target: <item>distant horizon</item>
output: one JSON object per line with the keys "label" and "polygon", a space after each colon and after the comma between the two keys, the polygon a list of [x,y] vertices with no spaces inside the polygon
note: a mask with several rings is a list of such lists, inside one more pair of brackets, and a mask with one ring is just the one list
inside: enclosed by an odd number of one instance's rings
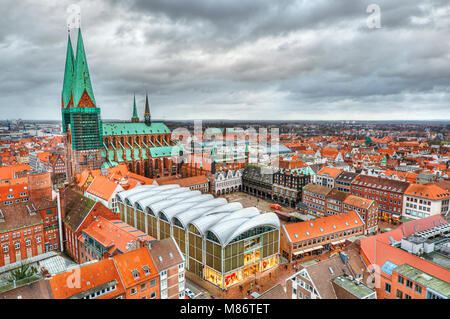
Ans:
{"label": "distant horizon", "polygon": [[[306,119],[275,119],[271,120],[263,119],[254,119],[250,120],[236,119],[211,119],[205,118],[201,119],[197,118],[187,119],[166,119],[156,118],[151,121],[158,122],[187,122],[199,120],[204,121],[211,121],[218,122],[222,121],[235,122],[285,122],[289,123],[292,122],[406,122],[404,123],[413,122],[450,122],[450,118],[448,119],[436,119],[414,120],[358,120],[348,119],[342,120],[338,119],[332,120]],[[13,118],[9,119],[0,119],[0,122],[15,121],[38,122],[57,122],[61,123],[61,120],[53,119],[55,120],[46,120],[18,118]],[[126,122],[131,121],[126,119],[102,119],[103,122]],[[139,121],[143,123],[143,120]]]}

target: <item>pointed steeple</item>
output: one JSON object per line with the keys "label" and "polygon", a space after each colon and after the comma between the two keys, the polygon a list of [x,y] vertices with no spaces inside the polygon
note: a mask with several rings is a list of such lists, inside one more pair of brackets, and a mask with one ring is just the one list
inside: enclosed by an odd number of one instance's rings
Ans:
{"label": "pointed steeple", "polygon": [[133,123],[137,123],[139,122],[139,118],[137,114],[136,99],[134,94],[133,114],[133,115],[131,119],[132,124]]}
{"label": "pointed steeple", "polygon": [[[84,46],[80,27],[78,34],[76,57],[74,71],[75,71],[74,76],[73,92],[74,102],[74,107],[96,107],[96,104],[94,96],[90,79],[87,61]],[[85,91],[89,100],[83,100],[81,105],[79,105],[82,97]]]}
{"label": "pointed steeple", "polygon": [[149,107],[148,96],[147,91],[146,94],[146,99],[144,115],[144,120],[146,125],[150,126],[151,124],[151,116]]}
{"label": "pointed steeple", "polygon": [[68,40],[66,57],[64,77],[63,87],[62,94],[62,108],[67,108],[72,95],[72,91],[74,76],[74,66],[75,62],[72,44],[71,43],[70,35],[68,35]]}

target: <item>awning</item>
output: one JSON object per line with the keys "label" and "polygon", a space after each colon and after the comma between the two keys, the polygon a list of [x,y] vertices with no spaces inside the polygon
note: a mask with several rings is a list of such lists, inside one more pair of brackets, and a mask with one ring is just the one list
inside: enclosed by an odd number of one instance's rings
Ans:
{"label": "awning", "polygon": [[333,245],[335,245],[340,243],[345,242],[346,239],[344,239],[339,241],[333,242],[330,243]]}
{"label": "awning", "polygon": [[303,253],[306,251],[297,251],[299,252],[294,252],[293,255],[298,255]]}

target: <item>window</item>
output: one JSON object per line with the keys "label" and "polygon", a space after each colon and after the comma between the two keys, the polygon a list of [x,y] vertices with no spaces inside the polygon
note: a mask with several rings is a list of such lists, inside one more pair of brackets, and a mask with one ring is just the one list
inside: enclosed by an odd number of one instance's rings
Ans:
{"label": "window", "polygon": [[421,294],[422,292],[422,287],[416,284],[415,287],[415,291],[417,294]]}
{"label": "window", "polygon": [[18,250],[20,249],[20,242],[15,242],[15,249]]}
{"label": "window", "polygon": [[400,284],[404,284],[404,278],[402,276],[398,276],[398,283]]}
{"label": "window", "polygon": [[141,291],[145,291],[147,287],[146,284],[146,283],[142,284],[141,285]]}
{"label": "window", "polygon": [[407,279],[406,282],[406,287],[410,288],[411,290],[413,286],[413,282]]}
{"label": "window", "polygon": [[41,243],[41,236],[37,236],[36,238],[36,242],[39,243]]}
{"label": "window", "polygon": [[28,237],[28,239],[26,239],[26,246],[29,247],[31,245],[31,241]]}
{"label": "window", "polygon": [[132,295],[136,294],[137,291],[136,288],[131,288],[131,290],[130,294]]}
{"label": "window", "polygon": [[405,293],[405,299],[412,299],[410,295],[409,297],[409,295]]}
{"label": "window", "polygon": [[152,292],[150,296],[151,300],[152,299],[156,298],[156,292]]}
{"label": "window", "polygon": [[391,285],[389,283],[385,283],[385,291],[389,293],[391,293]]}
{"label": "window", "polygon": [[150,287],[154,287],[156,284],[156,280],[154,279],[155,280],[151,280],[150,283]]}
{"label": "window", "polygon": [[8,244],[4,244],[3,247],[3,251],[4,253],[8,253],[9,249],[9,248]]}
{"label": "window", "polygon": [[398,299],[402,299],[403,297],[403,292],[402,291],[397,289],[396,298]]}

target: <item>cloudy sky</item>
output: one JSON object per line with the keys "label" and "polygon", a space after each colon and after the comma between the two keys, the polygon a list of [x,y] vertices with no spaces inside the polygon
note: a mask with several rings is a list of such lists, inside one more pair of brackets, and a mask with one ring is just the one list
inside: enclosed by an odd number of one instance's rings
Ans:
{"label": "cloudy sky", "polygon": [[[450,4],[448,0],[368,0],[98,0],[94,1],[38,0],[0,0],[0,41],[0,119],[12,118],[33,119],[60,119],[60,104],[67,40],[68,7],[75,3],[81,8],[81,24],[93,89],[103,119],[127,119],[131,117],[133,92],[136,92],[139,114],[142,118],[145,90],[149,92],[152,116],[159,119],[250,119],[387,120],[450,119]],[[381,28],[369,28],[368,21],[373,14],[366,7],[375,2],[381,10]],[[74,47],[76,47],[76,29],[72,29]]]}

